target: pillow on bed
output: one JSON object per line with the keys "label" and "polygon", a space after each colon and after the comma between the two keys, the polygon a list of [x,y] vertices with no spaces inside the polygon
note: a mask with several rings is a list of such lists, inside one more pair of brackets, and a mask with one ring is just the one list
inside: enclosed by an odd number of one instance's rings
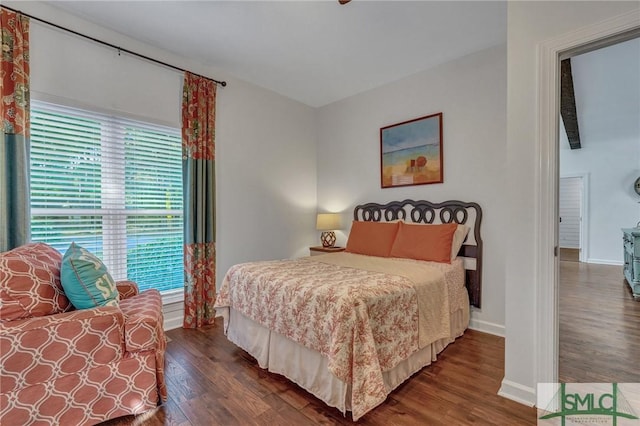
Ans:
{"label": "pillow on bed", "polygon": [[400,223],[392,223],[361,221],[353,221],[346,247],[346,252],[382,257],[389,257]]}
{"label": "pillow on bed", "polygon": [[455,232],[458,226],[456,223],[431,225],[427,226],[421,225],[414,225],[401,222],[390,254],[392,257],[407,258],[419,260],[432,261],[444,263],[451,263],[451,258],[453,238]]}
{"label": "pillow on bed", "polygon": [[451,253],[451,261],[453,261],[457,256],[463,244],[468,233],[470,228],[466,225],[458,224],[453,236],[452,246]]}
{"label": "pillow on bed", "polygon": [[[462,224],[458,224],[453,236],[453,239],[451,249],[451,261],[453,261],[457,256],[461,248],[470,229],[467,225]],[[406,224],[418,225],[423,226],[431,226],[434,224],[414,223],[408,223],[403,220],[397,220],[396,222],[402,222]]]}

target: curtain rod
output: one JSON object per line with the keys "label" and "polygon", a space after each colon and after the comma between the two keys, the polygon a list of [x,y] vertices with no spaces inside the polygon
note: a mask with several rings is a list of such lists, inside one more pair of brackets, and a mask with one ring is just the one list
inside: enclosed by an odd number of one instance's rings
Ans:
{"label": "curtain rod", "polygon": [[19,13],[32,19],[45,24],[56,28],[65,31],[92,41],[118,50],[118,52],[124,52],[129,54],[146,60],[181,72],[189,72],[195,75],[215,82],[223,87],[227,85],[227,81],[221,81],[198,74],[192,72],[176,66],[132,51],[84,34],[51,22],[45,20],[4,5],[1,5],[1,7],[14,12]]}

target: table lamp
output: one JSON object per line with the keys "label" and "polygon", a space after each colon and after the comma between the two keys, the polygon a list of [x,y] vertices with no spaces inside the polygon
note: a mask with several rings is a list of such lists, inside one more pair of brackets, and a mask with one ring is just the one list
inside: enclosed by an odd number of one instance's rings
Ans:
{"label": "table lamp", "polygon": [[341,229],[341,218],[340,214],[336,213],[318,213],[317,218],[316,229],[323,231],[321,234],[321,240],[323,247],[334,247],[336,240],[336,236],[334,230]]}

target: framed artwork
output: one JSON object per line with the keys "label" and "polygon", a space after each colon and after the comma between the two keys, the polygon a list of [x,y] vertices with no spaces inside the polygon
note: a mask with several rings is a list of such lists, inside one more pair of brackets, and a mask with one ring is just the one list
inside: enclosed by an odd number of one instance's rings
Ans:
{"label": "framed artwork", "polygon": [[380,128],[381,182],[382,188],[441,183],[443,182],[443,141],[442,137],[443,123],[443,113],[438,113]]}

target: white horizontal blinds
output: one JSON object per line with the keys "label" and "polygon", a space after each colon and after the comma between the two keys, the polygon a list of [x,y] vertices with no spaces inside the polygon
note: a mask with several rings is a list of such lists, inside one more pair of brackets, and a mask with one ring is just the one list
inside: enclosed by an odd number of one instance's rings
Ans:
{"label": "white horizontal blinds", "polygon": [[72,116],[57,108],[42,109],[32,105],[31,118],[31,171],[30,175],[32,219],[31,224],[33,241],[45,241],[64,253],[71,241],[75,241],[103,258],[102,229],[103,217],[98,213],[101,206],[101,123],[97,119],[79,115]]}
{"label": "white horizontal blinds", "polygon": [[31,130],[33,142],[31,148],[31,208],[83,208],[94,209],[100,206],[101,166],[101,142],[100,138],[101,126],[99,121],[79,117],[71,118],[54,111],[44,111],[33,108]]}
{"label": "white horizontal blinds", "polygon": [[183,288],[182,240],[182,182],[180,133],[177,129],[34,101],[32,105],[31,170],[32,214],[32,240],[48,242],[63,253],[73,240],[102,258],[114,278],[136,280],[141,288],[156,288],[162,291]]}
{"label": "white horizontal blinds", "polygon": [[155,288],[160,288],[168,283],[179,283],[179,287],[183,286],[184,275],[183,268],[183,247],[182,152],[180,135],[177,130],[141,125],[137,123],[124,122],[125,189],[126,227],[130,246],[127,251],[128,275],[133,280],[153,280]]}

